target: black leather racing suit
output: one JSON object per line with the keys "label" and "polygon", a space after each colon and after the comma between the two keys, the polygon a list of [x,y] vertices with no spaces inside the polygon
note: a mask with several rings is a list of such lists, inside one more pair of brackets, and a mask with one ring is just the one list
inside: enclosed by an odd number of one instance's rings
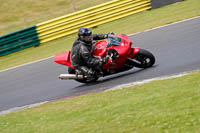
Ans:
{"label": "black leather racing suit", "polygon": [[[80,40],[79,36],[74,42],[73,47],[72,45],[71,56],[71,61],[73,66],[77,69],[81,71],[84,75],[88,75],[90,68],[99,69],[99,68],[102,64],[102,63],[101,59],[93,57],[91,52],[92,46],[92,42],[90,43],[88,43],[84,41]],[[107,34],[92,34],[93,40],[100,40],[105,39],[107,38]]]}

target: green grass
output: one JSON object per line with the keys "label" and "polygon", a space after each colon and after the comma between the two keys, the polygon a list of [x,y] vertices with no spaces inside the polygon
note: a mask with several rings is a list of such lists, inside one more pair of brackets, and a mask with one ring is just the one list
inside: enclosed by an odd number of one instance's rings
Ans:
{"label": "green grass", "polygon": [[20,2],[16,0],[0,0],[0,10],[1,14],[0,21],[0,36],[5,34],[8,33],[13,32],[20,29],[37,24],[41,22],[47,21],[47,20],[62,16],[67,14],[87,8],[102,3],[110,1],[111,0],[59,0],[42,0],[38,1],[32,0],[20,0]]}
{"label": "green grass", "polygon": [[[178,21],[197,16],[200,16],[200,1],[198,0],[184,0],[186,1],[175,3],[175,4],[156,9],[147,11],[129,16],[112,22],[101,25],[96,28],[93,28],[94,33],[107,33],[111,31],[112,31],[118,34],[122,33],[129,34],[141,31],[155,27],[167,24]],[[34,47],[5,56],[1,57],[0,64],[0,70],[6,69],[12,67],[33,61],[48,57],[64,51],[67,49],[71,49],[72,44],[76,37],[76,35],[74,34],[48,43],[43,44],[38,47]]]}
{"label": "green grass", "polygon": [[179,78],[171,79],[160,81],[155,81],[141,85],[117,90],[92,94],[45,104],[40,106],[8,114],[0,115],[0,133],[55,133],[53,132],[65,133],[137,133],[196,133],[200,132],[200,73],[198,72]]}

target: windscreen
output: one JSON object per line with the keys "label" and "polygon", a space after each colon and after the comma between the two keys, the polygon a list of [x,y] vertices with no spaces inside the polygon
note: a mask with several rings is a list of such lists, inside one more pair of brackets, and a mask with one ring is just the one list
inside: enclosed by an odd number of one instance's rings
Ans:
{"label": "windscreen", "polygon": [[108,42],[107,47],[114,46],[120,46],[121,38],[113,35],[114,36],[109,36],[108,38]]}

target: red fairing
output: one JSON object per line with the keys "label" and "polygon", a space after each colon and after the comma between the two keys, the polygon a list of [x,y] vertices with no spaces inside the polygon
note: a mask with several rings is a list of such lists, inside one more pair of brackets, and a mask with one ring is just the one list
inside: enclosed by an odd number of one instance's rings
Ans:
{"label": "red fairing", "polygon": [[132,52],[132,54],[130,54],[130,58],[134,58],[134,57],[140,50],[140,48],[134,47],[135,48],[131,48]]}
{"label": "red fairing", "polygon": [[70,54],[72,53],[69,51],[67,51],[56,55],[54,58],[54,62],[56,62],[56,63],[68,66],[74,68],[71,63]]}
{"label": "red fairing", "polygon": [[131,49],[133,49],[133,52],[135,56],[140,50],[141,49],[136,47]]}
{"label": "red fairing", "polygon": [[108,48],[106,48],[107,44],[107,41],[103,40],[98,42],[93,45],[94,48],[93,53],[94,56],[103,58],[104,57],[105,57],[108,50],[111,49],[115,49],[118,53],[119,55],[120,56],[113,61],[117,64],[115,65],[110,64],[110,60],[101,68],[104,69],[115,69],[119,68],[123,66],[128,56],[129,57],[131,53],[132,55],[132,51],[131,47],[132,43],[130,39],[129,40],[128,36],[124,35],[118,35],[116,36],[121,38],[121,41],[119,46],[111,46]]}
{"label": "red fairing", "polygon": [[103,41],[100,41],[94,44],[93,46],[95,49],[93,51],[93,55],[96,56],[105,57],[106,53],[106,49],[107,43],[105,40],[101,40]]}

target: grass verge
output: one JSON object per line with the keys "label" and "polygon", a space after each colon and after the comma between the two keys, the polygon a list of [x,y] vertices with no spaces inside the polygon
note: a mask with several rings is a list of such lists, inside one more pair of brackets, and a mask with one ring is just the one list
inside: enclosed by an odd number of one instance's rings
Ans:
{"label": "grass verge", "polygon": [[45,1],[25,0],[16,1],[10,0],[0,0],[0,10],[1,14],[0,21],[0,35],[1,35],[19,30],[26,27],[30,26],[58,17],[74,12],[93,6],[106,2],[111,1],[109,0],[59,0],[51,0]]}
{"label": "grass verge", "polygon": [[23,133],[48,133],[52,132],[67,133],[134,133],[132,132],[143,133],[149,132],[156,133],[160,133],[164,132],[171,133],[177,132],[178,133],[196,133],[200,131],[200,78],[200,71],[183,77],[159,81],[155,81],[141,85],[117,90],[93,94],[49,103],[33,108],[4,115],[0,115],[0,132],[5,133],[14,133],[18,132]]}
{"label": "grass verge", "polygon": [[[156,9],[147,11],[126,17],[106,24],[101,25],[96,28],[93,28],[94,33],[107,33],[111,31],[115,32],[116,33],[122,33],[129,34],[141,31],[155,27],[167,24],[178,21],[197,16],[200,16],[200,1],[198,0],[184,0],[186,1],[175,3],[175,4]],[[34,47],[5,56],[1,57],[0,64],[0,70],[6,69],[12,67],[33,61],[48,57],[64,51],[67,49],[71,49],[72,44],[76,37],[76,35],[74,34],[48,43],[43,44],[38,47]]]}

